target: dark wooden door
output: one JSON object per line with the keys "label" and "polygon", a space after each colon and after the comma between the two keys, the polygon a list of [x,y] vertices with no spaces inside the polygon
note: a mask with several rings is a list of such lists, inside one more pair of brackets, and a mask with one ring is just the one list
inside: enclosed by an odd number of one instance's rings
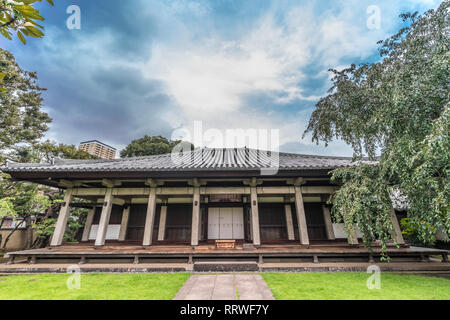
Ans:
{"label": "dark wooden door", "polygon": [[[130,211],[128,223],[126,236],[126,240],[135,241],[142,241],[143,239],[145,227],[145,223],[148,204],[131,204]],[[158,204],[156,207],[152,237],[153,242],[157,241],[158,235],[159,223],[160,217],[161,205]]]}
{"label": "dark wooden door", "polygon": [[126,236],[126,240],[135,241],[142,241],[143,239],[145,223],[146,216],[147,204],[133,204],[130,208],[129,218]]}
{"label": "dark wooden door", "polygon": [[[121,224],[123,209],[123,207],[118,205],[113,205],[111,210],[110,219],[108,224]],[[103,207],[96,207],[94,216],[92,224],[97,225],[95,224],[99,224]]]}
{"label": "dark wooden door", "polygon": [[310,240],[326,240],[327,238],[325,223],[323,215],[322,207],[322,203],[306,203],[304,204],[308,235]]}
{"label": "dark wooden door", "polygon": [[259,212],[260,236],[262,241],[267,240],[288,240],[285,214],[285,209],[283,203],[278,204],[276,203],[260,203],[258,208]]}
{"label": "dark wooden door", "polygon": [[169,204],[167,210],[166,225],[165,240],[183,241],[187,241],[191,239],[192,215],[192,204]]}

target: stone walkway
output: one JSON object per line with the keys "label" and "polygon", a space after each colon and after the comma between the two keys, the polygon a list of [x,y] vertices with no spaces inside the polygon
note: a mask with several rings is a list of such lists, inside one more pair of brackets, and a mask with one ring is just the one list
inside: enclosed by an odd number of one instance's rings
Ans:
{"label": "stone walkway", "polygon": [[238,295],[240,300],[275,300],[271,292],[261,275],[227,275],[192,275],[180,290],[174,299],[175,300],[238,300]]}

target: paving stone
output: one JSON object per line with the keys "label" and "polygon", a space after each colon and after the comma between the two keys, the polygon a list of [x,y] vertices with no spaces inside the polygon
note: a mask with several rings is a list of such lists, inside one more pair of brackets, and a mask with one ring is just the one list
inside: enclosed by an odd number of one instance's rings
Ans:
{"label": "paving stone", "polygon": [[235,276],[233,275],[217,275],[216,277],[215,286],[213,291],[212,300],[236,300],[236,293]]}
{"label": "paving stone", "polygon": [[239,294],[239,298],[242,300],[274,300],[273,295],[262,277],[259,275],[249,274],[251,275],[192,275],[190,278],[180,290],[174,300],[237,300],[236,291],[236,287]]}
{"label": "paving stone", "polygon": [[272,293],[263,279],[260,275],[236,275],[237,288],[240,296],[240,300],[274,300]]}

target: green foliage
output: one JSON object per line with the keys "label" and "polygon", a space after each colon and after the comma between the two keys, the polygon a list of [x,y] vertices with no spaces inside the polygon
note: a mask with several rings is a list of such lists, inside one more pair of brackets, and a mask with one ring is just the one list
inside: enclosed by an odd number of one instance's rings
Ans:
{"label": "green foliage", "polygon": [[[85,222],[87,215],[88,210],[84,208],[71,208],[71,214],[67,222],[67,226],[66,231],[64,235],[64,242],[77,242],[77,235],[80,229],[84,227]],[[35,231],[37,238],[37,242],[45,245],[53,234],[57,220],[57,218],[50,217],[41,220],[32,226]],[[61,192],[56,197],[52,202],[55,211],[59,211],[60,205],[64,196]],[[73,203],[83,203],[88,201],[80,199],[75,198]]]}
{"label": "green foliage", "polygon": [[[31,221],[31,217],[40,215],[48,209],[51,205],[50,199],[44,194],[44,190],[35,184],[18,182],[9,180],[9,176],[3,173],[0,182],[0,222],[7,217],[16,220],[20,218],[22,221]],[[9,237],[15,232],[15,228],[3,243],[3,249],[6,247]],[[28,241],[28,246],[31,246],[31,237]],[[26,228],[29,229],[30,227],[27,222]]]}
{"label": "green foliage", "polygon": [[[37,22],[46,20],[40,15],[39,11],[32,6],[37,2],[41,2],[41,0],[19,0],[15,1],[7,0],[0,0],[0,34],[11,41],[14,33],[15,33],[20,41],[24,44],[26,43],[26,37],[40,38],[45,35],[41,30],[45,28]],[[46,0],[49,4],[54,5],[53,0]]]}
{"label": "green foliage", "polygon": [[0,300],[169,300],[173,299],[190,275],[186,273],[156,274],[93,274],[81,273],[81,285],[79,290],[68,290],[66,283],[71,274],[47,274],[23,275],[3,277],[0,283]]}
{"label": "green foliage", "polygon": [[48,125],[51,121],[50,117],[46,113],[41,110],[43,99],[41,95],[44,90],[36,84],[37,77],[36,73],[26,71],[20,68],[12,54],[6,50],[0,49],[0,69],[5,75],[2,84],[6,91],[0,93],[0,106],[2,111],[0,114],[0,150],[13,147],[20,143],[33,143],[40,139],[48,129]]}
{"label": "green foliage", "polygon": [[0,72],[0,92],[4,92],[7,90],[1,86],[4,78],[6,75],[6,73],[2,72]]}
{"label": "green foliage", "polygon": [[349,235],[355,232],[355,224],[359,227],[365,245],[370,248],[372,242],[381,239],[382,249],[386,250],[386,243],[392,239],[391,234],[394,230],[390,218],[392,214],[392,204],[390,200],[390,191],[386,181],[380,178],[380,171],[378,166],[362,164],[356,167],[338,169],[333,172],[332,182],[341,184],[342,186],[332,197],[333,206],[332,211],[334,217],[337,222],[344,222]]}
{"label": "green foliage", "polygon": [[389,164],[398,175],[400,188],[407,194],[410,207],[408,216],[417,230],[416,236],[420,243],[431,244],[435,242],[436,232],[441,231],[448,235],[450,234],[450,186],[449,182],[450,158],[449,119],[450,115],[449,104],[447,104],[440,117],[433,121],[430,133],[421,142],[415,143],[406,141],[402,144],[404,152],[400,155],[400,150],[392,150],[388,156],[392,159]]}
{"label": "green foliage", "polygon": [[36,215],[45,211],[51,204],[49,200],[39,188],[36,184],[15,182],[10,183],[8,179],[9,175],[2,174],[2,180],[0,184],[0,200],[1,198],[0,219],[6,216],[23,217],[27,217]]}
{"label": "green foliage", "polygon": [[53,234],[55,227],[55,226],[57,219],[55,218],[47,218],[38,223],[33,225],[32,227],[33,229],[36,233],[37,238],[42,239],[49,239]]}
{"label": "green foliage", "polygon": [[48,140],[37,144],[34,147],[41,155],[42,158],[47,161],[50,161],[52,157],[56,157],[64,159],[73,159],[88,160],[97,159],[96,157],[84,151],[77,149],[75,145],[67,145],[60,143],[58,143]]}
{"label": "green foliage", "polygon": [[[335,138],[341,139],[353,147],[356,160],[362,160],[366,153],[372,160],[381,151],[378,164],[369,169],[363,164],[351,168],[333,171],[333,180],[342,184],[342,188],[333,199],[336,214],[348,224],[354,218],[362,232],[365,242],[377,239],[385,242],[391,225],[387,214],[391,201],[388,195],[394,188],[407,197],[409,206],[408,217],[418,229],[417,235],[422,243],[432,243],[439,229],[448,235],[450,230],[449,198],[449,141],[448,137],[449,69],[450,2],[446,0],[435,10],[431,10],[420,16],[416,14],[405,14],[401,16],[409,25],[387,40],[380,42],[381,61],[371,64],[353,65],[343,70],[333,70],[333,83],[328,95],[318,102],[305,133],[312,133],[313,141],[327,144]],[[344,196],[344,192],[353,193]]]}
{"label": "green foliage", "polygon": [[364,273],[341,272],[339,273],[263,273],[262,276],[271,290],[275,298],[281,300],[398,300],[446,300],[450,299],[450,280],[442,278],[407,274],[397,274],[386,272],[381,272],[380,285],[380,289],[376,289],[370,290],[367,286],[370,274]]}
{"label": "green foliage", "polygon": [[450,27],[448,11],[450,5],[448,0],[443,2],[439,8],[428,12],[421,16],[406,14],[401,16],[406,20],[412,20],[408,27],[403,28],[395,35],[381,43],[380,53],[383,58],[380,62],[358,66],[354,65],[341,71],[330,69],[334,76],[332,80],[333,84],[329,91],[329,95],[321,99],[317,104],[305,133],[311,132],[315,142],[329,142],[336,138],[342,139],[353,147],[357,157],[362,157],[365,150],[372,159],[378,149],[394,148],[400,138],[407,136],[414,141],[421,141],[429,133],[432,122],[440,116],[449,98],[449,42]]}
{"label": "green foliage", "polygon": [[170,141],[166,138],[161,136],[155,136],[151,137],[146,135],[142,138],[132,141],[125,149],[120,152],[121,158],[144,156],[166,154],[171,153],[174,147],[182,141]]}
{"label": "green foliage", "polygon": [[97,159],[96,157],[91,155],[84,151],[78,149],[73,145],[67,145],[48,140],[47,141],[34,143],[30,145],[21,145],[13,148],[12,150],[5,154],[9,159],[17,162],[32,163],[50,162],[52,158],[90,160]]}
{"label": "green foliage", "polygon": [[[19,1],[5,0],[0,0],[0,35],[10,40],[12,40],[14,32],[20,41],[24,44],[26,43],[26,37],[39,38],[43,37],[44,33],[42,32],[43,26],[36,22],[45,20],[40,14],[39,10],[36,9],[32,6],[37,2],[41,2],[41,0],[23,0]],[[9,71],[0,63],[0,92],[8,92],[7,88],[3,84],[3,79],[5,78],[7,73],[2,71]],[[49,4],[54,5],[53,0],[46,0]]]}
{"label": "green foliage", "polygon": [[[0,104],[2,112],[0,114],[0,160],[6,156],[13,161],[24,162],[48,162],[53,157],[69,159],[94,159],[94,157],[83,151],[78,150],[75,146],[58,143],[47,140],[43,142],[39,141],[48,129],[48,123],[52,122],[47,114],[41,111],[42,101],[41,93],[43,89],[36,84],[37,78],[36,74],[21,69],[10,52],[0,49],[0,68],[5,74],[2,85],[7,89],[0,93]],[[39,221],[35,228],[43,245],[53,232],[55,218],[58,211],[63,194],[58,191],[28,183],[16,181],[11,181],[7,175],[3,175],[0,181],[0,224],[6,216],[15,219],[25,219],[38,214],[45,214],[46,219]],[[74,209],[68,224],[67,241],[73,241],[86,213],[86,209]],[[30,229],[29,224],[25,228]],[[2,244],[6,247],[6,241]]]}
{"label": "green foliage", "polygon": [[430,246],[434,245],[434,242],[432,238],[432,242],[425,243],[419,239],[419,231],[420,229],[425,227],[430,229],[430,232],[434,232],[434,228],[430,226],[430,225],[423,221],[418,224],[413,221],[409,218],[404,218],[400,220],[400,223],[402,230],[403,235],[407,238],[409,242],[415,245],[426,245]]}

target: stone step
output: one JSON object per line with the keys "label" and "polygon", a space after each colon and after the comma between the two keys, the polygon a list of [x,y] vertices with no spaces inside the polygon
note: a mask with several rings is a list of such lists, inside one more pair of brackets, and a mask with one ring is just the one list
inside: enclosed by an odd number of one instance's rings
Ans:
{"label": "stone step", "polygon": [[255,272],[259,271],[259,267],[257,262],[240,262],[228,261],[226,262],[195,262],[193,269],[196,272]]}

